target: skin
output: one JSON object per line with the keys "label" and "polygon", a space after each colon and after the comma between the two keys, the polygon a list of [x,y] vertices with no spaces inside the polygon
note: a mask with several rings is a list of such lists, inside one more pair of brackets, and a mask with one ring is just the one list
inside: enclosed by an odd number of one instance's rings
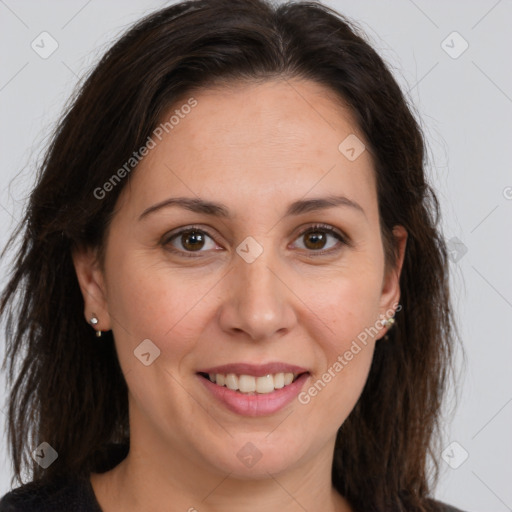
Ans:
{"label": "skin", "polygon": [[[85,304],[84,314],[88,321],[94,312],[100,321],[96,329],[113,330],[118,356],[129,390],[131,449],[126,459],[108,473],[91,475],[91,482],[100,505],[106,512],[139,510],[230,511],[278,510],[284,512],[309,510],[350,511],[350,504],[331,487],[331,469],[336,432],[356,404],[368,375],[375,344],[387,331],[377,320],[391,316],[400,298],[399,279],[408,234],[401,225],[394,228],[399,257],[396,267],[385,270],[373,162],[368,150],[351,162],[337,148],[350,133],[364,140],[349,110],[321,85],[305,80],[277,80],[197,91],[193,96],[199,103],[140,163],[121,193],[107,237],[104,265],[100,265],[93,249],[75,250],[74,261]],[[307,405],[295,400],[277,413],[259,417],[239,416],[213,400],[195,373],[201,368],[234,362],[264,363],[278,360],[307,368],[311,374],[303,389],[309,389],[366,328],[377,325],[380,331]],[[223,203],[232,213],[231,220],[174,207],[163,208],[138,219],[147,208],[178,195]],[[365,213],[343,205],[285,218],[285,210],[292,201],[333,195],[343,195],[359,204]],[[328,231],[323,245],[300,231],[316,223],[331,225],[350,239],[350,246],[342,243]],[[250,235],[263,247],[263,253],[250,264],[237,254],[236,247]],[[160,356],[146,367],[134,355],[135,348],[148,338],[160,349]],[[162,243],[164,235],[192,225],[209,232],[201,244],[184,236]],[[248,441],[258,448],[262,458],[251,468],[242,464],[236,454]],[[173,254],[169,248],[194,254],[190,257]],[[329,253],[314,256],[323,249]]]}

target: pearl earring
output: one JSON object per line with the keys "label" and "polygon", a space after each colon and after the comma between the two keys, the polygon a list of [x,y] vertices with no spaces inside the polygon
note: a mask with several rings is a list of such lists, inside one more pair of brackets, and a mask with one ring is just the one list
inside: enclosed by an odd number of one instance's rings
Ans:
{"label": "pearl earring", "polygon": [[[395,322],[395,318],[394,317],[390,317],[383,322],[383,326],[387,327],[388,329],[392,327]],[[383,338],[386,342],[387,341],[389,340],[389,336],[387,331]]]}
{"label": "pearl earring", "polygon": [[[96,316],[94,312],[93,315],[90,319],[89,322],[93,327],[97,325],[99,323],[99,319]],[[102,335],[102,331],[100,330],[96,330],[96,337],[101,337]]]}
{"label": "pearl earring", "polygon": [[385,326],[389,328],[395,323],[395,321],[394,317],[389,317],[385,322]]}

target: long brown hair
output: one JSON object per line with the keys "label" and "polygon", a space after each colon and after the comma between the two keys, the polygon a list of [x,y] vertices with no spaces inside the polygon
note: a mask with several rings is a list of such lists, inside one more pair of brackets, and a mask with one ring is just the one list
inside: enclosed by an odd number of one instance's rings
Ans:
{"label": "long brown hair", "polygon": [[[409,235],[400,283],[402,308],[387,341],[377,343],[369,377],[357,405],[338,431],[332,471],[333,484],[357,511],[436,511],[429,497],[438,472],[433,458],[433,475],[427,473],[429,455],[435,455],[441,401],[450,371],[455,332],[449,298],[447,250],[438,226],[439,204],[425,177],[425,149],[423,136],[409,104],[389,70],[354,23],[329,8],[313,2],[291,2],[276,6],[264,0],[198,0],[179,3],[155,12],[135,25],[107,52],[82,85],[58,125],[39,171],[25,216],[6,249],[19,240],[20,245],[0,305],[0,313],[6,320],[6,357],[3,367],[9,369],[8,436],[15,477],[21,483],[22,469],[30,469],[33,479],[45,480],[62,473],[88,474],[100,470],[109,443],[129,443],[127,387],[119,365],[111,332],[98,344],[83,317],[84,305],[70,254],[74,246],[102,247],[118,195],[130,178],[122,180],[101,199],[96,192],[142,146],[176,98],[213,84],[232,84],[239,80],[264,81],[270,78],[304,78],[326,86],[351,108],[374,159],[381,227],[387,264],[394,265],[396,256],[392,234],[393,225],[404,225]],[[58,460],[45,470],[32,460],[30,452],[44,440],[58,451]]]}

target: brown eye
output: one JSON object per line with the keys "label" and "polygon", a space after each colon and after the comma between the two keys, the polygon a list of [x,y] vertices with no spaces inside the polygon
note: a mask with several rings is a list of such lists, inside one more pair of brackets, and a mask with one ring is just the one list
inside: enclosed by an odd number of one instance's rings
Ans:
{"label": "brown eye", "polygon": [[342,245],[348,245],[348,243],[343,235],[329,225],[321,225],[317,226],[313,226],[299,234],[298,240],[303,242],[303,247],[299,247],[311,252],[315,255],[321,255],[325,253],[331,253],[340,249]]}
{"label": "brown eye", "polygon": [[205,241],[204,233],[197,231],[189,231],[187,232],[182,232],[180,237],[180,241],[185,249],[193,251],[201,249],[204,245]]}
{"label": "brown eye", "polygon": [[306,240],[305,245],[308,249],[316,250],[323,249],[326,243],[327,237],[326,233],[318,231],[311,231],[303,235],[305,240]]}
{"label": "brown eye", "polygon": [[163,240],[162,245],[167,248],[170,252],[177,253],[184,256],[190,256],[194,253],[200,254],[217,247],[211,236],[203,230],[195,228],[188,228],[167,236]]}

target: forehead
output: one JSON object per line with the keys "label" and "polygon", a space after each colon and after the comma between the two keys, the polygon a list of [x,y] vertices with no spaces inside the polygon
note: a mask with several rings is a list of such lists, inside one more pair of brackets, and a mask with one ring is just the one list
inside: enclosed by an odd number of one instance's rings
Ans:
{"label": "forehead", "polygon": [[[198,105],[191,114],[200,119],[202,130],[184,121],[174,135],[186,135],[191,146],[196,142],[204,146],[204,142],[211,142],[210,150],[235,148],[258,154],[263,158],[267,149],[278,147],[295,151],[299,153],[310,153],[312,149],[322,153],[337,150],[340,136],[353,133],[362,136],[351,111],[331,90],[315,82],[300,80],[274,80],[262,83],[234,83],[198,91],[194,95]],[[186,101],[184,97],[172,109],[176,109]]]}
{"label": "forehead", "polygon": [[[375,199],[373,163],[368,151],[363,151],[357,159],[351,161],[342,150],[344,140],[365,142],[349,108],[328,89],[314,82],[299,80],[276,80],[258,84],[237,83],[194,91],[178,100],[163,118],[161,126],[168,122],[160,140],[154,137],[155,145],[138,166],[129,189],[131,195],[135,194],[139,208],[172,195],[211,197],[223,202],[238,203],[240,207],[249,206],[251,200],[266,197],[269,201],[289,195],[291,199],[309,194],[342,193],[359,197],[357,202],[370,202]],[[195,104],[191,109],[184,105]]]}

